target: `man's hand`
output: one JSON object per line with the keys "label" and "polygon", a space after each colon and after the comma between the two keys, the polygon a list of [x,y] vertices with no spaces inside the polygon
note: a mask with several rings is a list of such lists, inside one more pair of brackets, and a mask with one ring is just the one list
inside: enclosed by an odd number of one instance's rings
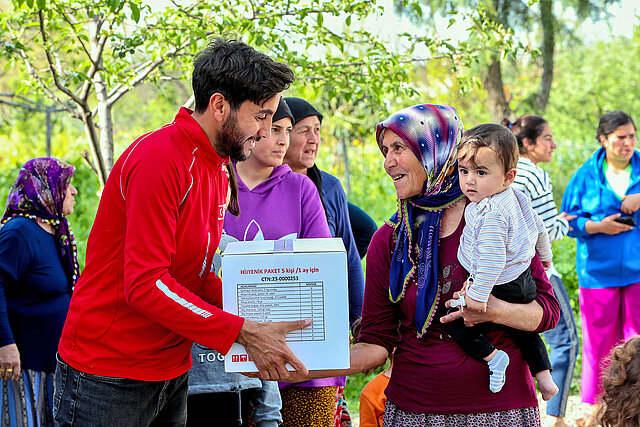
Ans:
{"label": "man's hand", "polygon": [[552,265],[552,261],[541,261],[544,269],[545,271],[550,269]]}
{"label": "man's hand", "polygon": [[640,194],[630,194],[624,196],[622,200],[621,211],[627,214],[632,214],[637,211],[640,207]]}
{"label": "man's hand", "polygon": [[308,375],[308,371],[304,365],[293,353],[287,345],[285,339],[288,332],[305,328],[311,324],[311,319],[295,321],[264,323],[260,323],[245,319],[236,341],[245,347],[248,355],[255,364],[259,372],[259,377],[268,380],[285,380],[294,376],[288,370],[285,364],[290,364],[298,374],[303,376]]}

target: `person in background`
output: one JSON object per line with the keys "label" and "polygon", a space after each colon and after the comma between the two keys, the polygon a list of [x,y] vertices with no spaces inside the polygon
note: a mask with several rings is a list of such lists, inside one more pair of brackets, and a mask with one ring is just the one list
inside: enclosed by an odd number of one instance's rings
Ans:
{"label": "person in background", "polygon": [[[558,213],[553,197],[553,191],[550,176],[537,164],[551,161],[556,146],[551,128],[547,121],[540,116],[521,116],[513,124],[506,120],[502,123],[512,130],[517,140],[520,156],[517,166],[517,173],[512,186],[525,194],[531,201],[533,207],[544,223],[551,241],[563,239],[569,230],[568,221],[576,218],[565,213]],[[575,320],[568,293],[561,279],[561,275],[553,265],[547,270],[547,275],[553,287],[554,293],[560,305],[560,318],[556,327],[542,334],[551,349],[550,359],[552,367],[552,377],[560,391],[547,403],[546,411],[553,427],[568,427],[564,419],[574,371],[579,350],[579,340]]]}
{"label": "person in background", "polygon": [[58,159],[46,157],[29,160],[23,165],[9,193],[6,208],[0,224],[0,384],[1,391],[0,412],[0,426],[53,427],[53,388],[57,346],[67,313],[73,288],[79,273],[75,240],[66,217],[73,213],[77,191],[70,182],[75,171],[74,167]]}
{"label": "person in background", "polygon": [[[226,373],[224,366],[224,356],[217,351],[194,342],[192,349],[193,366],[189,372],[189,387],[187,405],[187,427],[194,427],[210,425],[237,426],[276,427],[282,422],[280,393],[276,382],[252,378],[236,373]],[[221,257],[228,243],[238,240],[230,236],[223,231],[219,245],[214,256],[211,272],[221,278]]]}
{"label": "person in background", "polygon": [[389,366],[381,372],[374,378],[365,385],[361,392],[360,397],[359,418],[360,427],[381,427],[383,424],[384,412],[387,398],[384,392],[389,383],[393,368],[393,354],[389,355]]}
{"label": "person in background", "polygon": [[579,281],[579,294],[583,343],[582,358],[581,397],[583,402],[593,405],[589,414],[578,420],[578,424],[586,426],[595,425],[598,408],[596,398],[600,394],[603,362],[614,346],[640,332],[640,310],[637,306],[640,296],[640,229],[636,224],[640,223],[640,154],[636,149],[636,126],[631,116],[620,110],[604,114],[600,119],[596,137],[602,145],[573,175],[563,195],[562,210],[577,217],[569,222],[571,229],[568,235],[577,239],[576,256],[576,270]]}
{"label": "person in background", "polygon": [[[294,173],[288,165],[282,163],[289,144],[289,137],[292,127],[292,114],[285,100],[281,100],[275,113],[270,136],[259,141],[248,159],[235,164],[238,180],[238,189],[239,215],[230,214],[225,217],[224,228],[229,235],[241,241],[307,238],[327,238],[331,236],[320,198],[315,186],[309,178],[301,174]],[[345,378],[332,378],[310,382],[306,382],[292,385],[281,383],[282,407],[283,426],[332,426],[333,414],[337,386],[344,386]]]}
{"label": "person in background", "polygon": [[[383,417],[387,399],[384,392],[389,382],[393,368],[393,351],[389,357],[389,365],[373,379],[366,384],[362,390],[360,396],[359,419],[360,427],[381,427],[383,424]],[[358,342],[361,329],[361,322],[359,319],[352,329],[353,333],[353,343]]]}
{"label": "person in background", "polygon": [[361,259],[363,259],[366,255],[368,247],[373,236],[378,227],[374,220],[362,209],[353,203],[347,202],[348,206],[349,218],[356,246]]}
{"label": "person in background", "polygon": [[351,326],[361,316],[364,282],[362,268],[350,223],[346,195],[339,180],[326,172],[320,170],[315,163],[321,139],[320,132],[323,115],[307,101],[296,97],[285,98],[292,113],[294,125],[290,137],[290,145],[285,155],[284,162],[294,172],[308,176],[316,186],[325,210],[331,236],[341,238],[347,251],[349,295],[349,317]]}
{"label": "person in background", "polygon": [[608,358],[608,367],[603,382],[604,393],[601,398],[602,407],[597,419],[603,427],[640,427],[640,336],[630,338],[627,342],[620,344],[614,348]]}
{"label": "person in background", "polygon": [[[349,305],[349,320],[351,326],[361,316],[363,296],[364,280],[361,261],[353,234],[349,217],[349,211],[345,192],[339,180],[326,172],[319,169],[315,163],[321,138],[320,133],[323,116],[315,107],[305,100],[295,97],[285,98],[292,113],[294,125],[290,136],[290,145],[285,156],[284,161],[294,172],[308,176],[315,184],[324,208],[331,235],[342,239],[347,253]],[[336,397],[335,426],[350,423],[350,417],[343,395],[344,383],[338,385]]]}
{"label": "person in background", "polygon": [[264,323],[252,321],[221,310],[221,280],[210,273],[213,256],[221,237],[228,187],[225,166],[231,159],[244,160],[258,141],[268,136],[281,94],[295,79],[291,69],[239,41],[215,39],[195,58],[192,80],[195,100],[195,112],[181,107],[173,122],[134,141],[119,158],[107,180],[88,241],[86,265],[74,291],[58,350],[54,404],[55,421],[59,426],[94,427],[165,425],[185,425],[187,412],[188,371],[192,364],[191,353],[192,343],[197,342],[225,354],[235,341],[242,344],[264,378],[289,376],[287,364],[303,372],[307,370],[286,344],[286,333],[309,326],[310,320]]}

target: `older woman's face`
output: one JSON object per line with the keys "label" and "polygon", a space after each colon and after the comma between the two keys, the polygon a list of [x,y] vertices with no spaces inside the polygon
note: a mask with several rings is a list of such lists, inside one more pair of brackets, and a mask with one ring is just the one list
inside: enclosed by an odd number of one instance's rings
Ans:
{"label": "older woman's face", "polygon": [[620,126],[612,133],[606,136],[601,136],[600,140],[606,151],[606,155],[607,159],[619,163],[624,163],[628,165],[636,147],[636,129],[632,123],[627,123],[627,124]]}
{"label": "older woman's face", "polygon": [[393,131],[386,129],[384,135],[381,145],[382,152],[385,157],[384,166],[386,172],[393,180],[398,199],[406,199],[421,193],[427,176],[424,167],[406,142]]}
{"label": "older woman's face", "polygon": [[78,193],[76,189],[73,185],[69,184],[63,202],[62,212],[64,216],[72,215],[75,203],[75,197]]}

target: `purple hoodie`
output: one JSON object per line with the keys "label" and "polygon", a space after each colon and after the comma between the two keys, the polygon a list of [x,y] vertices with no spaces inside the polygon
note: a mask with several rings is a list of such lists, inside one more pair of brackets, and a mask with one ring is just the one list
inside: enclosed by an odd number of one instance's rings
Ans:
{"label": "purple hoodie", "polygon": [[238,196],[241,215],[237,217],[227,212],[224,222],[224,229],[227,234],[241,241],[290,239],[303,238],[331,237],[324,211],[315,186],[310,179],[303,175],[292,172],[288,165],[283,165],[275,168],[268,179],[250,190],[238,176]]}
{"label": "purple hoodie", "polygon": [[[237,217],[227,212],[224,221],[224,231],[229,235],[241,241],[290,239],[301,238],[332,238],[327,222],[324,210],[315,185],[307,176],[293,172],[287,164],[275,168],[268,179],[250,191],[238,175],[238,196],[240,215]],[[295,384],[295,386],[314,387],[345,385],[345,377],[339,377],[308,381]],[[288,386],[288,383],[279,383],[281,388]]]}

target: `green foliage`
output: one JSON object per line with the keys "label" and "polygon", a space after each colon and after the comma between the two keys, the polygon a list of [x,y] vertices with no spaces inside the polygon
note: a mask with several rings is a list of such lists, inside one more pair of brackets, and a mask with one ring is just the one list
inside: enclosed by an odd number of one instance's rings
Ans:
{"label": "green foliage", "polygon": [[[402,33],[392,42],[409,49],[396,49],[361,24],[366,17],[379,15],[383,9],[368,0],[338,0],[334,1],[278,0],[260,3],[232,0],[224,2],[195,1],[185,7],[175,1],[164,9],[156,10],[141,0],[110,1],[80,0],[30,1],[12,0],[13,10],[0,12],[0,56],[6,59],[8,67],[25,77],[15,91],[39,98],[46,97],[76,118],[89,117],[83,121],[95,164],[102,180],[112,166],[109,159],[113,154],[114,142],[108,132],[100,134],[100,130],[111,127],[110,109],[125,93],[145,81],[159,83],[171,79],[187,79],[190,73],[193,55],[213,36],[236,36],[276,59],[291,65],[299,78],[294,90],[317,93],[319,105],[359,120],[380,112],[380,105],[389,106],[388,98],[399,99],[417,94],[408,77],[414,62],[424,62],[433,57],[458,59],[453,64],[473,62],[482,51],[464,42],[456,46],[433,35]],[[484,46],[511,54],[523,47],[514,42],[513,33],[484,19],[481,12],[472,24],[476,38]],[[358,124],[346,123],[339,138],[365,135]],[[415,59],[413,52],[416,47],[426,48],[430,56]]]}

